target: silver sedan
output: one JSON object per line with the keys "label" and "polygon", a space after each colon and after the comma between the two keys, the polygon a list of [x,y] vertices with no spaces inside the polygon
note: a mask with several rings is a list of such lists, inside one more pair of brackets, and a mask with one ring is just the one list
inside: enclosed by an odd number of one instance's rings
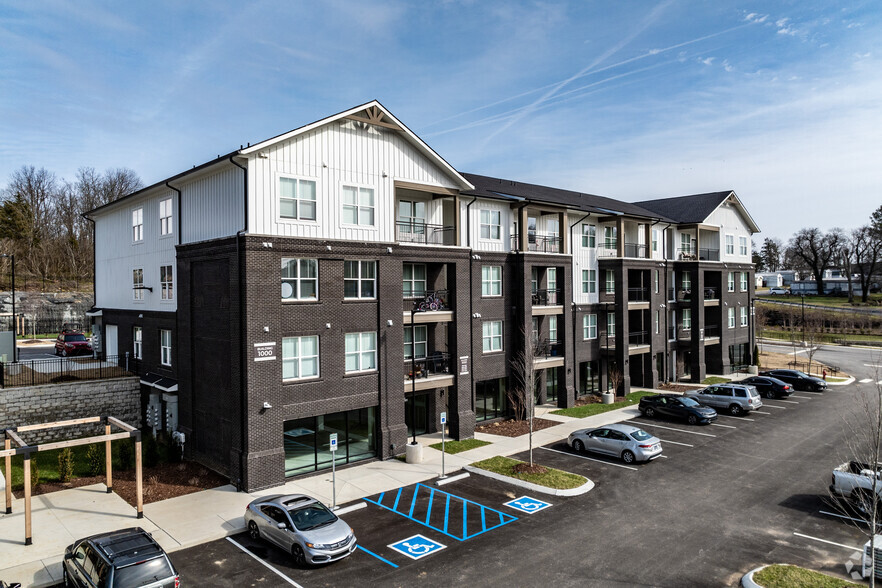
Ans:
{"label": "silver sedan", "polygon": [[636,461],[650,461],[658,457],[662,454],[661,440],[634,426],[617,423],[598,428],[576,430],[568,436],[568,444],[577,451],[586,450],[622,458],[625,463],[632,463]]}
{"label": "silver sedan", "polygon": [[266,496],[253,501],[247,507],[244,517],[250,536],[254,539],[264,538],[292,555],[294,562],[298,565],[329,563],[343,558],[351,554],[356,548],[356,538],[351,528],[323,504],[311,497],[299,494]]}

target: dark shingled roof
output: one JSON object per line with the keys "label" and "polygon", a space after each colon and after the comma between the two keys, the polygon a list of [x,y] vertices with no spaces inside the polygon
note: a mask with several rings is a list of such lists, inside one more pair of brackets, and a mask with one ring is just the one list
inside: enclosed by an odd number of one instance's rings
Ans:
{"label": "dark shingled roof", "polygon": [[668,220],[665,216],[641,206],[605,197],[566,190],[467,173],[461,173],[474,186],[475,190],[461,191],[462,194],[487,198],[514,200],[528,200],[532,202],[562,205],[601,215],[622,214],[653,219]]}
{"label": "dark shingled roof", "polygon": [[680,223],[700,223],[705,221],[708,217],[733,191],[725,191],[643,201],[634,203],[636,205],[642,207]]}

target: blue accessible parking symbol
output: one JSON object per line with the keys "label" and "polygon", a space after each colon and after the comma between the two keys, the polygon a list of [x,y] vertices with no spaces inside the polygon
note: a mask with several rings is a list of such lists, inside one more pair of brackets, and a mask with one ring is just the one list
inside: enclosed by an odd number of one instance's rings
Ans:
{"label": "blue accessible parking symbol", "polygon": [[419,534],[413,536],[387,546],[415,560],[426,556],[445,548],[446,546]]}
{"label": "blue accessible parking symbol", "polygon": [[528,514],[532,514],[539,511],[552,506],[552,504],[536,499],[525,496],[504,503],[504,505]]}

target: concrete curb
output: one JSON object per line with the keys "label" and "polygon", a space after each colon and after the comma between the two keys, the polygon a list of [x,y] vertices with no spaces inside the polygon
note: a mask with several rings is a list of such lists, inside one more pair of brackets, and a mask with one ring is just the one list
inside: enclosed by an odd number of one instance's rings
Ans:
{"label": "concrete curb", "polygon": [[842,382],[835,382],[827,381],[827,385],[830,386],[845,386],[853,383],[857,380],[854,376],[850,376],[846,381]]}
{"label": "concrete curb", "polygon": [[753,579],[754,574],[757,573],[768,566],[765,565],[752,570],[743,576],[741,582],[741,586],[744,588],[764,588],[756,583]]}
{"label": "concrete curb", "polygon": [[554,489],[524,481],[471,466],[465,466],[464,469],[474,474],[483,476],[530,490],[534,492],[557,496],[575,496],[585,494],[594,488],[594,482],[586,478],[586,483],[579,487],[571,489]]}

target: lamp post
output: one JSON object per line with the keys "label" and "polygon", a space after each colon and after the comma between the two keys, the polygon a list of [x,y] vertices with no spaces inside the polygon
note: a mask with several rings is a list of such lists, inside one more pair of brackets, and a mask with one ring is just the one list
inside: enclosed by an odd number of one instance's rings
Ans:
{"label": "lamp post", "polygon": [[411,331],[411,381],[412,385],[411,404],[411,417],[412,439],[411,445],[417,445],[416,436],[416,376],[415,359],[416,347],[414,318],[417,312],[422,312],[419,307],[419,302],[415,301],[412,306],[411,313],[410,327]]}
{"label": "lamp post", "polygon": [[0,254],[0,258],[11,258],[11,275],[12,305],[12,321],[13,343],[13,362],[17,362],[17,333],[16,316],[15,293],[15,254]]}
{"label": "lamp post", "polygon": [[803,342],[803,346],[805,346],[806,337],[805,320],[805,308],[804,299],[805,297],[803,293],[801,296],[802,316],[802,327],[803,335],[802,340]]}

